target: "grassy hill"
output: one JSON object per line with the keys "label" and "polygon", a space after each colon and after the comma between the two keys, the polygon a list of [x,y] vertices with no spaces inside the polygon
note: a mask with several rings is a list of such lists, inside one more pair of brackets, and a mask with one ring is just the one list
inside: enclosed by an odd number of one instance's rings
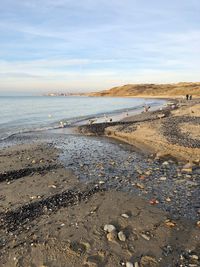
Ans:
{"label": "grassy hill", "polygon": [[200,82],[196,83],[188,83],[166,84],[129,84],[122,86],[111,88],[111,89],[98,92],[91,93],[88,95],[93,96],[133,96],[138,97],[143,96],[156,97],[156,96],[165,97],[185,96],[187,94],[192,95],[198,97],[200,97]]}

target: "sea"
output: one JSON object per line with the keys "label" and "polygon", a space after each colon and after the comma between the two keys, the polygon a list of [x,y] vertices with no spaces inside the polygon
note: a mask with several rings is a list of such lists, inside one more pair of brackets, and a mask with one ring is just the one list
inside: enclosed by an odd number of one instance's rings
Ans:
{"label": "sea", "polygon": [[145,104],[150,106],[155,109],[163,105],[166,101],[162,100],[152,99],[134,98],[112,97],[95,97],[73,96],[62,97],[60,96],[56,97],[44,96],[0,96],[0,140],[4,140],[13,135],[20,133],[57,129],[64,126],[66,127],[78,124],[91,119],[95,119],[95,122],[101,122],[109,118],[113,118],[113,121],[121,118],[126,115],[131,114],[131,112],[139,112]]}

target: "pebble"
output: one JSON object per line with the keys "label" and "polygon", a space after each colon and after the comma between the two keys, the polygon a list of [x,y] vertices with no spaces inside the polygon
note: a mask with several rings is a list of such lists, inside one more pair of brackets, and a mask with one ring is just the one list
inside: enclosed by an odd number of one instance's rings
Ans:
{"label": "pebble", "polygon": [[107,237],[108,241],[112,242],[116,242],[117,236],[117,235],[116,231],[113,231],[109,233],[108,232]]}
{"label": "pebble", "polygon": [[132,263],[130,262],[126,262],[126,267],[134,267]]}
{"label": "pebble", "polygon": [[166,166],[170,164],[166,161],[165,161],[161,164],[164,166]]}
{"label": "pebble", "polygon": [[118,234],[118,236],[119,240],[125,242],[126,241],[126,237],[124,233],[122,232],[124,231],[120,231]]}
{"label": "pebble", "polygon": [[200,258],[196,255],[191,255],[191,259],[194,260],[198,260]]}
{"label": "pebble", "polygon": [[160,177],[161,182],[162,181],[164,181],[168,178],[164,177]]}
{"label": "pebble", "polygon": [[109,233],[113,232],[111,231],[116,231],[116,227],[115,226],[110,224],[106,224],[104,227],[104,231],[108,232]]}
{"label": "pebble", "polygon": [[143,256],[141,259],[140,263],[141,267],[148,267],[146,266],[151,267],[157,267],[159,266],[158,263],[155,258],[148,256]]}
{"label": "pebble", "polygon": [[141,234],[141,235],[144,239],[149,241],[150,239],[150,237],[145,234]]}
{"label": "pebble", "polygon": [[123,218],[127,218],[128,220],[129,216],[130,215],[123,213],[125,214],[121,214],[121,215]]}

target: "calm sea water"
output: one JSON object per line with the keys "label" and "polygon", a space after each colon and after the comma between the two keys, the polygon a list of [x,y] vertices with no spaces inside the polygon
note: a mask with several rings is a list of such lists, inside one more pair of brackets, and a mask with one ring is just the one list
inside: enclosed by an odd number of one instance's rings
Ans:
{"label": "calm sea water", "polygon": [[2,96],[0,99],[0,139],[4,139],[13,134],[17,133],[42,129],[54,128],[58,127],[61,120],[68,122],[74,122],[78,120],[95,116],[99,116],[103,114],[114,114],[130,109],[137,109],[146,103],[152,106],[160,105],[163,101],[128,98],[113,98],[79,97],[44,97],[38,96],[10,97]]}

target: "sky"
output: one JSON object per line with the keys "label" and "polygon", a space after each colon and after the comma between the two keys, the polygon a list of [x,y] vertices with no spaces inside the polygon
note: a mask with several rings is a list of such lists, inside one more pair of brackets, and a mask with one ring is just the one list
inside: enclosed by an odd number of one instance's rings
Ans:
{"label": "sky", "polygon": [[186,81],[200,81],[200,0],[194,0],[111,0],[1,0],[0,9],[0,93],[24,92],[29,93],[60,91],[71,92],[94,91],[130,83],[172,83]]}

